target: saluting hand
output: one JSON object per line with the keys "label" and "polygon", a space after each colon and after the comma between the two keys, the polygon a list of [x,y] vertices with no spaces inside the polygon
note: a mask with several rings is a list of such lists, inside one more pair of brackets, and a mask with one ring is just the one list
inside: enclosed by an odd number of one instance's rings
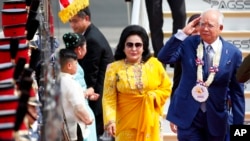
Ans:
{"label": "saluting hand", "polygon": [[195,30],[197,25],[199,24],[201,17],[199,17],[195,19],[186,25],[182,30],[186,35],[191,35]]}

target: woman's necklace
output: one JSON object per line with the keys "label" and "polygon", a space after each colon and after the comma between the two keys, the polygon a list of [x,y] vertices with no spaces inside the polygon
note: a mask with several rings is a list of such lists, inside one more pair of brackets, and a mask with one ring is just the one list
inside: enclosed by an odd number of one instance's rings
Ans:
{"label": "woman's necklace", "polygon": [[197,84],[193,87],[192,92],[192,96],[193,94],[194,99],[200,102],[205,102],[208,97],[208,93],[207,86],[208,88],[213,81],[216,73],[219,71],[218,68],[221,57],[221,52],[222,48],[219,49],[218,46],[213,59],[213,66],[209,68],[209,75],[206,81],[204,83],[203,76],[203,72],[202,67],[204,64],[203,59],[202,61],[204,51],[202,43],[200,43],[197,49],[197,57],[196,61],[197,69]]}
{"label": "woman's necklace", "polygon": [[128,72],[129,68],[129,65],[132,70],[133,68],[132,73],[135,75],[133,75],[135,83],[136,84],[134,84],[137,90],[141,93],[142,89],[143,89],[142,76],[142,62],[131,65],[130,66],[128,62],[125,58],[124,62],[125,62],[126,71],[127,81],[131,89],[136,89],[134,88],[133,88],[131,83],[130,80],[131,82],[130,78],[132,77],[130,77]]}

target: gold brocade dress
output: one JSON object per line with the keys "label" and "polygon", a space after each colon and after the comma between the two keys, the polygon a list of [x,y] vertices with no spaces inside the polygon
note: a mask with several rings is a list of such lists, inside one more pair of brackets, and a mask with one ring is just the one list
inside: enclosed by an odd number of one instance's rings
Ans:
{"label": "gold brocade dress", "polygon": [[127,64],[124,60],[120,60],[112,63],[108,65],[105,77],[104,85],[103,100],[103,105],[104,125],[107,125],[110,121],[114,121],[116,124],[116,141],[160,141],[160,117],[162,114],[164,107],[164,105],[171,92],[172,83],[161,63],[155,58],[151,57],[148,61],[144,63],[133,64]]}

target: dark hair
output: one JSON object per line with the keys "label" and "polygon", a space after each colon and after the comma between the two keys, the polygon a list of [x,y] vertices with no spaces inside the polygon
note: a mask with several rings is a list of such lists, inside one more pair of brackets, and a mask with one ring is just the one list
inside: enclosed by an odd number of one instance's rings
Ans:
{"label": "dark hair", "polygon": [[78,17],[84,18],[86,15],[90,17],[88,18],[91,19],[91,15],[89,7],[87,7],[85,8],[80,10],[77,14]]}
{"label": "dark hair", "polygon": [[60,65],[63,66],[68,62],[73,60],[77,60],[77,55],[73,50],[67,49],[61,49],[59,52],[59,56],[60,60],[59,58],[60,62]]}
{"label": "dark hair", "polygon": [[120,37],[114,56],[115,60],[119,60],[127,58],[126,57],[125,52],[124,54],[125,43],[128,37],[132,35],[137,35],[142,39],[143,45],[143,51],[144,49],[142,56],[142,61],[145,62],[151,57],[149,47],[149,38],[147,33],[145,29],[142,27],[138,25],[130,25],[123,29],[123,30]]}
{"label": "dark hair", "polygon": [[188,23],[189,23],[195,19],[201,16],[201,14],[197,14],[199,13],[195,14],[194,14],[190,16],[187,22]]}
{"label": "dark hair", "polygon": [[69,49],[73,50],[77,47],[79,46],[83,46],[86,42],[86,40],[84,36],[80,34],[74,33],[68,32],[70,33],[65,33],[63,36],[63,40],[66,48]]}

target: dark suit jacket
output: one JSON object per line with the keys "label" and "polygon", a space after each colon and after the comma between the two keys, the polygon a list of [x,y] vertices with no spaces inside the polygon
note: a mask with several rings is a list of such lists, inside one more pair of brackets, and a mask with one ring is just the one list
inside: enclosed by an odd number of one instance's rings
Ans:
{"label": "dark suit jacket", "polygon": [[87,42],[87,52],[86,56],[82,59],[78,60],[80,65],[81,65],[84,70],[85,74],[85,80],[88,88],[89,87],[93,87],[96,93],[100,94],[99,100],[95,101],[89,101],[90,106],[95,114],[96,115],[98,115],[102,113],[102,100],[103,86],[106,69],[107,65],[113,61],[114,60],[112,51],[110,46],[108,42],[104,36],[100,31],[95,25],[91,24],[87,29],[84,34],[85,37]]}
{"label": "dark suit jacket", "polygon": [[[237,69],[240,65],[242,61],[242,56],[240,50],[231,44],[227,42],[220,38],[222,42],[222,54],[219,66],[219,70],[216,74],[213,82],[208,88],[209,93],[209,97],[206,102],[207,114],[207,118],[208,128],[211,134],[215,136],[223,136],[227,130],[227,117],[228,117],[226,101],[227,99],[227,91],[230,90],[231,94],[232,105],[233,119],[233,124],[243,124],[244,120],[245,105],[244,96],[243,84],[237,82],[235,74]],[[158,59],[164,63],[173,63],[179,60],[181,61],[182,69],[183,69],[180,82],[171,100],[167,115],[167,119],[175,124],[179,127],[184,128],[184,129],[190,127],[197,113],[200,108],[201,103],[197,102],[192,96],[191,92],[192,88],[196,85],[197,74],[196,57],[196,50],[198,45],[201,41],[200,36],[192,36],[188,37],[183,41],[178,40],[175,36],[172,36],[159,53]],[[206,70],[203,74],[203,78],[206,80],[208,73]]]}
{"label": "dark suit jacket", "polygon": [[245,82],[250,79],[250,54],[245,58],[244,58],[243,62],[238,69],[236,75],[236,77],[238,81],[243,83],[244,82]]}

